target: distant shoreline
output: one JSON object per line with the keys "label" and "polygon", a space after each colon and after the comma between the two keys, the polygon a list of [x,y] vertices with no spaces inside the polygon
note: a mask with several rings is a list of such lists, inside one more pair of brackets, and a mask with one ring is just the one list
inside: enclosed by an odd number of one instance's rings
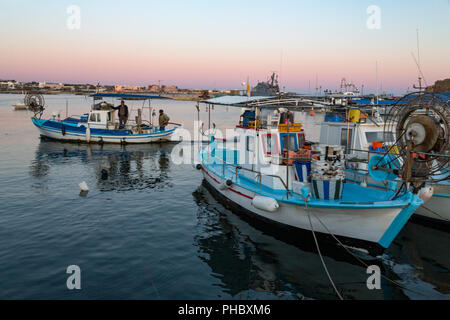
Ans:
{"label": "distant shoreline", "polygon": [[[201,101],[205,99],[205,97],[196,96],[192,95],[186,95],[178,94],[174,95],[172,94],[160,95],[155,93],[141,92],[101,92],[104,93],[109,93],[140,94],[153,94],[168,98],[173,100],[180,101]],[[75,93],[73,92],[51,91],[47,91],[45,92],[39,92],[39,94],[48,95],[64,95],[62,94],[77,96],[89,96],[96,93],[96,92],[83,93],[79,92]],[[16,94],[23,95],[23,92],[17,91],[7,90],[9,91],[0,91],[0,94]]]}

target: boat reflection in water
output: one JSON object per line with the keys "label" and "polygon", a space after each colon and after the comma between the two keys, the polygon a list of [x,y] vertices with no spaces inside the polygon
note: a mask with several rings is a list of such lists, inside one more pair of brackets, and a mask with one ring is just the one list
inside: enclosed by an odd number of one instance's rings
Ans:
{"label": "boat reflection in water", "polygon": [[[122,145],[115,145],[107,144],[103,145],[77,144],[60,142],[42,139],[36,151],[35,158],[30,167],[30,174],[34,177],[41,178],[49,175],[51,170],[58,170],[58,164],[65,168],[70,167],[71,174],[79,174],[81,180],[86,173],[85,166],[90,167],[94,174],[96,186],[99,191],[119,191],[138,190],[169,187],[172,185],[167,181],[170,168],[170,157],[174,144]],[[40,180],[41,185],[46,180]],[[89,178],[93,177],[90,173]]]}
{"label": "boat reflection in water", "polygon": [[[301,234],[295,243],[251,220],[245,215],[238,215],[224,207],[219,198],[215,198],[210,188],[204,183],[192,194],[198,206],[198,226],[202,230],[196,238],[199,257],[211,267],[213,274],[220,282],[220,286],[234,298],[264,298],[266,294],[271,297],[275,294],[281,298],[294,299],[312,298],[317,299],[337,299],[321,263],[312,239]],[[336,285],[344,299],[449,299],[447,258],[443,259],[439,253],[450,241],[449,237],[444,233],[434,234],[434,230],[412,224],[408,225],[380,259],[364,260],[366,264],[379,266],[382,274],[394,280],[405,288],[394,285],[381,277],[381,290],[369,290],[367,286],[368,270],[342,248],[319,243],[325,262]]]}
{"label": "boat reflection in water", "polygon": [[[218,279],[223,290],[235,298],[254,299],[277,296],[282,299],[333,299],[337,298],[324,271],[317,253],[308,250],[308,246],[304,248],[281,241],[268,234],[250,221],[245,221],[222,206],[212,195],[205,185],[202,185],[192,194],[199,207],[198,214],[198,225],[202,230],[196,238],[196,242],[199,257],[210,266],[213,275]],[[406,299],[400,288],[393,287],[382,278],[382,290],[368,290],[366,283],[368,276],[364,267],[327,256],[324,259],[339,290],[345,299]],[[369,264],[379,265],[384,274],[383,266],[377,259]]]}

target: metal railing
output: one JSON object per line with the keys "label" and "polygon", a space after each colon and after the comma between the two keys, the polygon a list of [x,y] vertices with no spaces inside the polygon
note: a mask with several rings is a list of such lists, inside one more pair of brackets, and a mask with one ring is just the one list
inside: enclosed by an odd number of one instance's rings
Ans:
{"label": "metal railing", "polygon": [[227,162],[223,159],[214,155],[209,152],[205,152],[210,156],[211,156],[216,159],[219,159],[222,163],[222,175],[225,176],[225,165],[228,165],[235,168],[235,171],[236,181],[238,180],[239,172],[239,170],[242,170],[254,173],[256,173],[259,180],[260,189],[262,185],[262,176],[265,176],[274,178],[279,179],[286,191],[286,194],[288,198],[291,193],[288,186],[284,180],[279,176],[278,175],[268,174],[258,171],[252,169],[244,168],[244,167]]}

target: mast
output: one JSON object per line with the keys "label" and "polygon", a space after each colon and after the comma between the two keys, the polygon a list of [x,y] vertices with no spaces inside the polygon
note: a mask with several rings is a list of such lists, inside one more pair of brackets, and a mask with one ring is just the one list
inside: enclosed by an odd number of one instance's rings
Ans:
{"label": "mast", "polygon": [[378,104],[378,63],[376,60],[376,104]]}

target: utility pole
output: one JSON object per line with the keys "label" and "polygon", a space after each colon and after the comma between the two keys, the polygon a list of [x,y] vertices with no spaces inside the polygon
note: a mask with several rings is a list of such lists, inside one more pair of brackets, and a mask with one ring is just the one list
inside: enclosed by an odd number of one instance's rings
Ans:
{"label": "utility pole", "polygon": [[162,92],[161,81],[164,81],[162,80],[158,80],[159,86],[159,92],[161,93]]}

